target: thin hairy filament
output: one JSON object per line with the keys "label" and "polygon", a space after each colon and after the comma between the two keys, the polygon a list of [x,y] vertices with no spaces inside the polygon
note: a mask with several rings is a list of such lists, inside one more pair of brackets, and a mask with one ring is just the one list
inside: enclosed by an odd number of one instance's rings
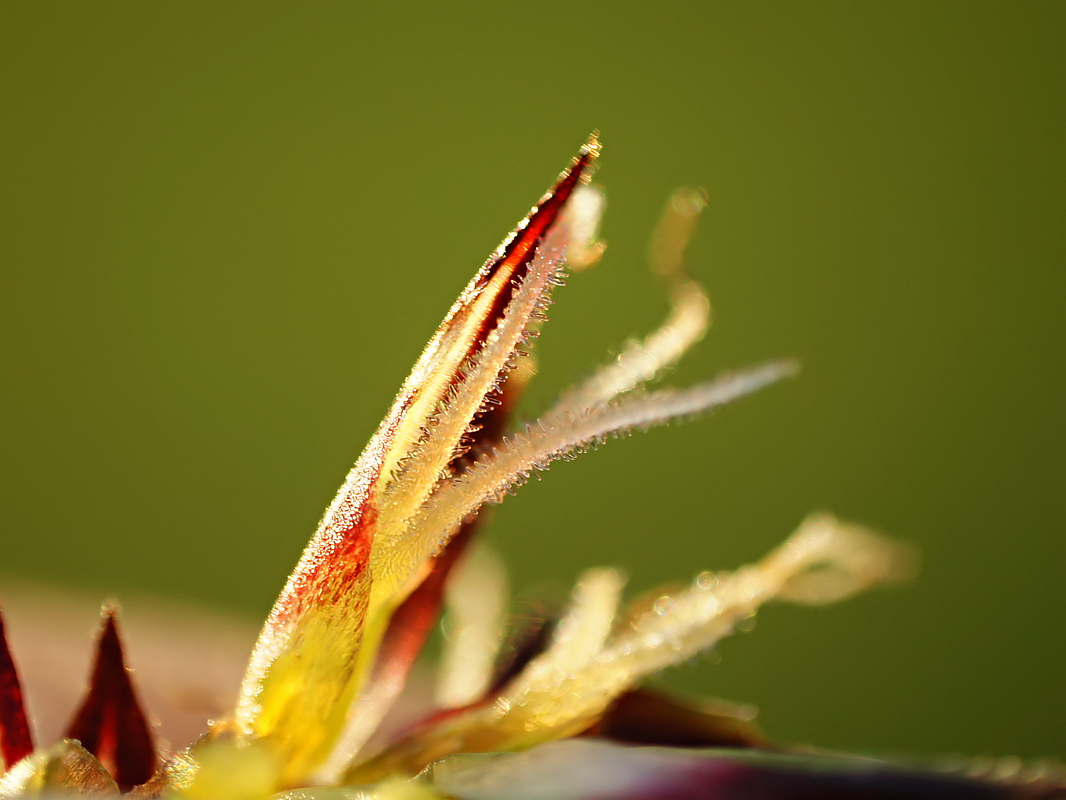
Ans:
{"label": "thin hairy filament", "polygon": [[581,413],[604,403],[653,379],[664,369],[677,362],[689,348],[703,337],[709,325],[711,304],[699,284],[689,281],[673,291],[671,312],[664,324],[642,341],[630,343],[614,361],[602,367],[584,381],[562,396],[558,404],[545,414],[545,422]]}
{"label": "thin hairy filament", "polygon": [[695,231],[697,220],[706,203],[702,193],[694,189],[678,189],[671,196],[658,223],[649,253],[652,269],[665,281],[671,304],[671,311],[662,326],[643,340],[629,343],[619,356],[563,395],[557,405],[544,416],[546,421],[577,414],[600,405],[653,379],[666,368],[677,362],[686,351],[706,334],[711,318],[710,301],[702,286],[689,276],[684,266],[684,252]]}
{"label": "thin hairy filament", "polygon": [[553,426],[534,424],[524,435],[508,438],[497,452],[482,459],[467,473],[439,489],[431,498],[417,520],[419,529],[436,532],[437,542],[425,538],[399,543],[392,566],[410,574],[434,552],[462,520],[486,502],[495,500],[526,478],[531,470],[546,468],[550,462],[607,435],[656,424],[714,408],[750,394],[795,372],[795,363],[781,360],[682,390],[665,390],[623,400]]}

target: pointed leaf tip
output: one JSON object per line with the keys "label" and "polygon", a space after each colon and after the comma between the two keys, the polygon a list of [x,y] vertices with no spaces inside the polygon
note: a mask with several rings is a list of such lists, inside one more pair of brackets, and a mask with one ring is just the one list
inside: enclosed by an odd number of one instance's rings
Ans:
{"label": "pointed leaf tip", "polygon": [[0,613],[0,772],[19,761],[33,751],[33,743],[26,712],[20,680],[7,642],[3,617]]}
{"label": "pointed leaf tip", "polygon": [[107,607],[105,611],[86,698],[68,729],[66,737],[75,740],[104,764],[124,791],[144,783],[152,777],[157,765],[157,755],[151,729],[135,693],[130,674],[125,664],[122,645],[114,609]]}

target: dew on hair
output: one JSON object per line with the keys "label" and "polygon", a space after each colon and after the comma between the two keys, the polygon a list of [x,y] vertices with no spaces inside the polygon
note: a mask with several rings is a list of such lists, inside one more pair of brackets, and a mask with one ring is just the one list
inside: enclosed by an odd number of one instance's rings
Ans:
{"label": "dew on hair", "polygon": [[711,571],[703,571],[695,578],[695,583],[698,588],[705,591],[709,591],[718,588],[721,582],[719,576],[715,573]]}
{"label": "dew on hair", "polygon": [[674,605],[674,601],[672,597],[665,595],[663,595],[656,600],[653,605],[653,609],[656,614],[662,616],[671,611]]}

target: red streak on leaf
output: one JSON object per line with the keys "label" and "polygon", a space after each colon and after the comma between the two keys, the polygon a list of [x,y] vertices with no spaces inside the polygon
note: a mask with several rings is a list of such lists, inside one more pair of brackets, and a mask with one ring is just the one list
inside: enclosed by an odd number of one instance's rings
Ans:
{"label": "red streak on leaf", "polygon": [[545,194],[508,241],[484,264],[474,281],[474,287],[479,290],[484,288],[495,275],[502,271],[510,271],[512,279],[496,298],[491,312],[480,322],[474,346],[479,346],[496,325],[510,302],[516,285],[524,277],[541,241],[560,213],[573,192],[582,181],[586,179],[592,165],[599,153],[599,144],[594,135],[567,169],[561,175],[553,187]]}
{"label": "red streak on leaf", "polygon": [[107,609],[100,635],[88,693],[65,736],[77,740],[106,767],[124,791],[144,783],[152,777],[157,765],[157,756],[151,730],[134,691],[129,671],[126,667],[114,612]]}
{"label": "red streak on leaf", "polygon": [[[343,595],[352,596],[368,565],[377,513],[372,490],[367,494],[350,494],[344,497],[339,513],[330,515],[311,540],[271,611],[263,632],[280,630],[309,610],[342,604]],[[372,486],[380,476],[381,460],[380,455],[369,467],[368,485]],[[366,611],[363,603],[360,615]],[[393,420],[393,429],[399,420]]]}
{"label": "red streak on leaf", "polygon": [[270,615],[269,624],[279,626],[313,609],[343,605],[345,597],[351,596],[368,566],[377,511],[367,497],[362,502],[355,522],[345,526],[331,525],[329,536],[316,539],[298,570],[293,575]]}
{"label": "red streak on leaf", "polygon": [[573,191],[585,177],[590,166],[598,155],[600,146],[594,136],[581,150],[579,154],[561,175],[555,184],[542,198],[511,239],[504,245],[502,256],[494,255],[483,269],[481,284],[486,283],[498,269],[525,261],[540,239],[555,220]]}
{"label": "red streak on leaf", "polygon": [[2,615],[0,615],[0,756],[2,760],[0,767],[12,765],[33,751],[33,745],[24,703],[20,680],[7,643]]}

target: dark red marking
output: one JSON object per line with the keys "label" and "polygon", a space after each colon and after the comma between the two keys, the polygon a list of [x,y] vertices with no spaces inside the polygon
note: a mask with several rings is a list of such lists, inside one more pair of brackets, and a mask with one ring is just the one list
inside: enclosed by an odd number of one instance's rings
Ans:
{"label": "dark red marking", "polygon": [[[377,514],[372,493],[362,497],[347,497],[344,502],[351,504],[354,520],[345,527],[341,527],[337,518],[332,519],[325,528],[318,531],[304,552],[313,554],[312,560],[297,567],[273,607],[264,630],[279,627],[301,617],[308,610],[341,604],[354,592],[358,591],[358,584],[368,566]],[[381,468],[381,458],[373,466],[374,473],[370,483],[375,483]],[[359,614],[365,613],[367,603],[363,602]]]}
{"label": "dark red marking", "polygon": [[353,524],[343,528],[330,526],[331,538],[317,544],[315,559],[304,572],[297,574],[297,584],[279,599],[275,614],[284,609],[284,615],[277,617],[278,622],[308,610],[340,604],[353,592],[357,591],[358,582],[368,567],[377,512],[371,496],[361,498],[357,519]]}
{"label": "dark red marking", "polygon": [[535,248],[549,227],[554,223],[563,207],[573,192],[586,176],[599,153],[599,144],[593,139],[583,147],[577,156],[525,219],[525,225],[516,230],[514,236],[505,246],[501,255],[494,254],[483,267],[475,285],[480,288],[486,284],[500,268],[507,266],[518,267],[528,263]]}
{"label": "dark red marking", "polygon": [[584,735],[611,739],[629,744],[691,748],[768,748],[767,742],[753,722],[686,702],[682,699],[649,688],[637,688],[617,698],[598,721]]}
{"label": "dark red marking", "polygon": [[511,270],[511,278],[494,300],[492,310],[481,321],[472,344],[471,353],[475,351],[497,324],[511,301],[514,290],[524,277],[540,243],[557,218],[575,189],[586,177],[599,152],[599,144],[594,136],[581,150],[571,164],[525,219],[525,226],[515,230],[512,238],[503,247],[502,253],[494,253],[479,271],[474,283],[475,288],[482,289],[502,270]]}
{"label": "dark red marking", "polygon": [[123,650],[114,613],[107,609],[97,645],[97,651],[86,698],[67,731],[66,737],[77,740],[105,766],[124,792],[147,781],[155,774],[158,759],[151,730],[134,691],[130,674],[124,663]]}
{"label": "dark red marking", "polygon": [[12,765],[33,751],[33,744],[27,716],[19,677],[7,643],[3,618],[0,614],[0,754],[2,761],[0,767]]}

